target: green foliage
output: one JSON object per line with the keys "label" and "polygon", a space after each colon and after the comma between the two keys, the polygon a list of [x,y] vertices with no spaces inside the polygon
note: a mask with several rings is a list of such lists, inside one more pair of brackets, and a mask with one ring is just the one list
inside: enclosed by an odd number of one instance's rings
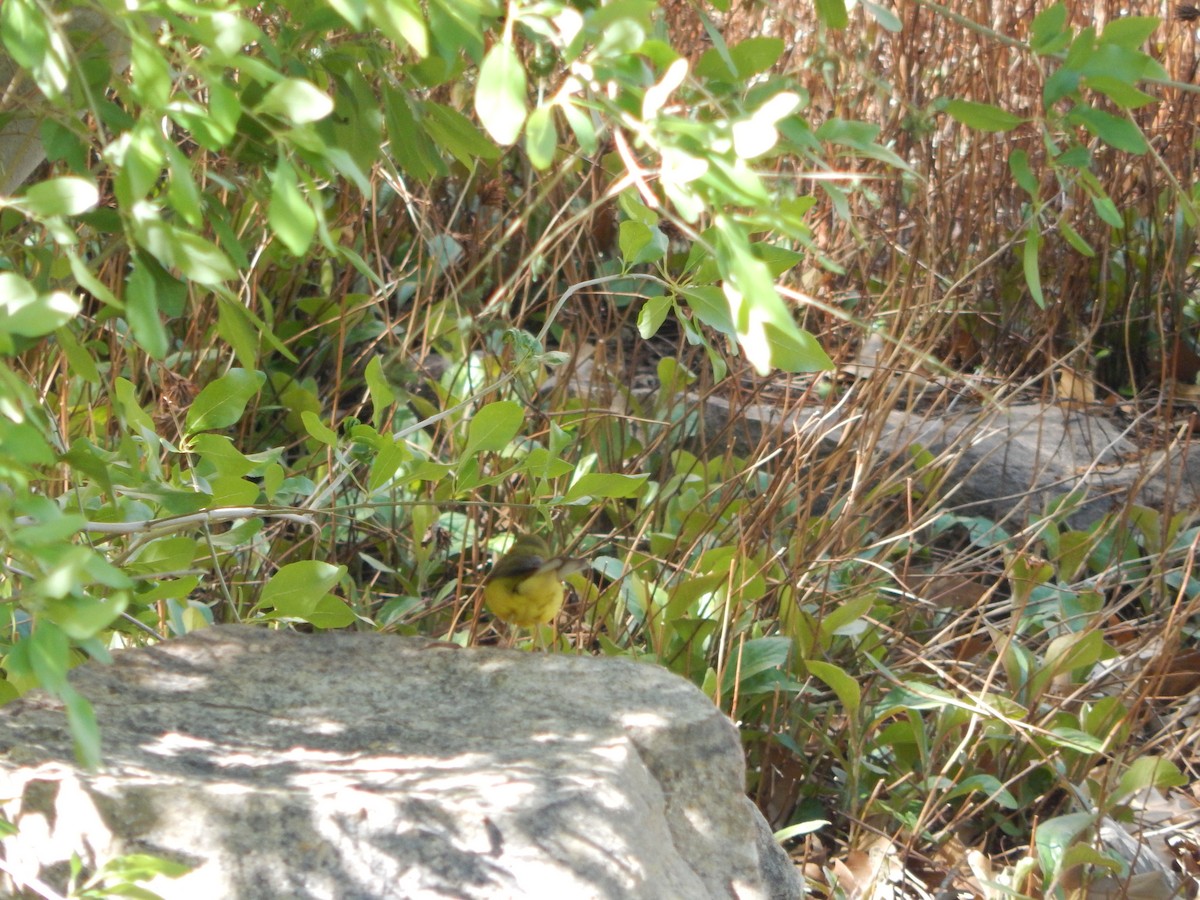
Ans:
{"label": "green foliage", "polygon": [[[1016,291],[1054,310],[1047,255],[1063,246],[1093,261],[1111,304],[1162,269],[1161,238],[1147,222],[1172,220],[1181,246],[1196,224],[1191,200],[1163,192],[1149,212],[1126,208],[1098,174],[1105,158],[1151,155],[1133,113],[1151,103],[1163,69],[1142,49],[1157,19],[1113,19],[1101,30],[1071,24],[1063,3],[1038,13],[1020,50],[1040,79],[1023,109],[940,92],[897,125],[855,119],[851,104],[813,102],[821,83],[857,90],[833,50],[795,62],[794,46],[767,34],[728,45],[706,17],[707,48],[675,46],[651,0],[602,3],[378,0],[204,4],[164,0],[147,10],[94,2],[58,15],[34,0],[4,0],[0,37],[33,100],[0,116],[39,146],[46,164],[0,197],[0,550],[5,558],[2,700],[40,685],[63,699],[83,762],[100,760],[102,728],[66,676],[84,658],[225,621],[421,633],[464,644],[489,639],[473,596],[503,530],[535,529],[592,561],[558,646],[654,659],[700,685],[744,730],[754,791],[801,767],[794,798],[762,805],[793,834],[885,817],[936,846],[968,823],[1021,844],[1038,824],[1035,857],[999,877],[1015,891],[1054,883],[1075,862],[1110,867],[1090,846],[1099,812],[1122,815],[1138,787],[1175,781],[1172,760],[1123,756],[1145,698],[1093,688],[1123,654],[1107,627],[1114,612],[1153,616],[1200,591],[1188,561],[1197,533],[1185,520],[1134,507],[1085,529],[1069,527],[1070,497],[1028,529],[938,510],[947,461],[915,447],[901,478],[876,482],[845,445],[824,464],[800,436],[750,438],[744,410],[759,404],[762,372],[812,373],[832,366],[827,350],[802,324],[854,323],[873,291],[889,301],[926,269],[951,298],[964,280],[904,235],[883,252],[861,233],[892,214],[876,192],[925,190],[914,146],[944,124],[941,148],[976,137],[1011,140],[996,157],[1018,200],[1000,211],[1007,247],[976,246],[1005,319]],[[984,564],[992,592],[967,614],[931,603],[908,585],[908,569],[962,553]],[[718,434],[699,409],[717,386],[749,395]],[[817,0],[813,30],[831,44],[851,20],[843,0]],[[866,2],[864,34],[900,31],[900,13]],[[945,319],[930,293],[885,319]],[[834,301],[810,304],[795,286],[854,284]],[[628,361],[649,341],[673,346],[639,368]],[[826,381],[812,389],[856,404],[863,393]],[[838,229],[862,245],[854,259],[829,247]],[[849,420],[866,431],[886,410],[862,407]],[[1103,254],[1114,234],[1127,241],[1122,254]]]}
{"label": "green foliage", "polygon": [[[611,135],[633,177],[620,198],[638,216],[621,225],[628,267],[658,266],[663,275],[660,308],[677,312],[692,338],[710,346],[710,323],[741,343],[755,366],[812,369],[830,365],[819,345],[798,327],[774,287],[781,247],[750,239],[765,228],[805,245],[804,198],[755,169],[755,161],[817,153],[795,84],[767,74],[783,46],[758,40],[716,52],[729,65],[696,75],[661,37],[651,2],[604,5],[461,3],[224,4],[161,3],[150,14],[95,4],[57,18],[43,5],[16,0],[2,7],[3,44],[41,98],[19,115],[38,136],[53,173],[0,198],[1,477],[0,510],[12,613],[4,666],[13,692],[39,683],[65,698],[86,761],[100,752],[94,724],[64,678],[78,651],[103,658],[111,634],[171,633],[247,614],[332,628],[367,620],[346,567],[288,558],[349,537],[354,523],[406,530],[415,567],[372,563],[397,575],[404,597],[421,597],[445,560],[418,550],[431,526],[468,548],[477,537],[458,504],[498,502],[579,516],[643,498],[648,476],[579,451],[571,421],[531,435],[527,399],[557,360],[542,347],[553,317],[536,338],[519,328],[508,333],[527,347],[507,372],[454,339],[451,322],[485,332],[493,325],[468,298],[429,299],[422,284],[457,267],[464,247],[449,234],[423,236],[428,265],[410,270],[399,291],[419,295],[437,329],[437,350],[459,360],[429,398],[403,390],[390,372],[411,336],[385,357],[364,349],[385,334],[386,260],[340,214],[327,188],[376,198],[375,172],[386,172],[386,216],[402,208],[404,184],[470,179],[492,167],[569,175]],[[371,425],[333,410],[315,382],[292,374],[335,336],[342,352],[362,353]],[[707,263],[668,277],[663,221],[684,226]],[[32,385],[17,372],[50,364],[61,353],[73,376]],[[362,299],[334,297],[332,278],[357,278]],[[70,486],[49,491],[42,490],[57,469]],[[643,178],[646,164],[662,171],[652,192]],[[385,608],[387,621],[414,606],[404,601]],[[298,296],[288,271],[298,273],[310,296]],[[289,523],[318,530],[307,542]],[[317,524],[311,513],[340,517]]]}

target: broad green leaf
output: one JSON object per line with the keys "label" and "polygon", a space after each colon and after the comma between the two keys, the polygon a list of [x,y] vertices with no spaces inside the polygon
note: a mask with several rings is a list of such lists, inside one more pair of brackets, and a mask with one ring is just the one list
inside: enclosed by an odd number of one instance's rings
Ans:
{"label": "broad green leaf", "polygon": [[68,89],[71,67],[70,61],[72,54],[62,37],[49,9],[30,0],[5,0],[0,6],[0,39],[15,61],[30,71],[38,87],[52,103],[61,100]]}
{"label": "broad green leaf", "polygon": [[991,801],[1006,809],[1017,809],[1020,805],[1017,800],[998,778],[989,774],[976,774],[963,779],[944,795],[943,800],[948,801],[977,791],[988,795]]}
{"label": "broad green leaf", "polygon": [[1090,258],[1095,257],[1095,251],[1091,246],[1070,224],[1064,215],[1058,222],[1057,226],[1060,233],[1075,250],[1084,256]]}
{"label": "broad green leaf", "polygon": [[774,37],[752,37],[737,44],[729,49],[729,54],[737,69],[738,76],[744,80],[748,81],[757,75],[767,71],[779,60],[786,48],[784,41]]}
{"label": "broad green leaf", "polygon": [[868,595],[852,599],[840,605],[820,621],[820,630],[823,635],[828,636],[856,633],[858,629],[852,627],[870,613],[875,601],[873,597]]}
{"label": "broad green leaf", "polygon": [[748,118],[733,123],[732,132],[735,154],[742,159],[754,159],[770,151],[778,141],[779,137],[776,124],[779,120],[791,114],[800,104],[800,96],[792,92],[782,92],[772,97]]}
{"label": "broad green leaf", "polygon": [[828,27],[836,29],[844,29],[848,24],[848,14],[846,9],[845,0],[814,0],[818,17],[821,22]]}
{"label": "broad green leaf", "polygon": [[989,104],[960,100],[951,100],[946,107],[946,112],[958,121],[972,128],[987,132],[1003,132],[1011,130],[1024,122],[1025,120]]}
{"label": "broad green leaf", "polygon": [[464,460],[483,452],[499,452],[505,449],[519,432],[524,422],[525,412],[521,405],[513,401],[496,401],[481,408],[472,416],[468,428],[468,438],[462,454]]}
{"label": "broad green leaf", "polygon": [[318,600],[315,607],[302,618],[310,624],[318,628],[325,629],[344,628],[356,622],[356,616],[347,604],[333,595],[327,594]]}
{"label": "broad green leaf", "polygon": [[172,76],[166,60],[156,45],[147,38],[136,33],[132,41],[130,60],[131,87],[134,95],[142,106],[150,110],[160,110],[168,104],[172,88]]}
{"label": "broad green leaf", "polygon": [[406,94],[397,88],[383,84],[384,111],[391,155],[404,171],[419,181],[426,182],[446,173],[445,166],[431,136],[427,133],[424,123],[418,123]]}
{"label": "broad green leaf", "polygon": [[1104,752],[1104,741],[1077,728],[1061,726],[1050,729],[1045,736],[1054,745],[1087,754],[1096,754]]}
{"label": "broad green leaf", "polygon": [[598,147],[598,140],[596,132],[596,127],[588,110],[579,107],[568,101],[564,103],[560,107],[583,153],[587,155],[594,154]]}
{"label": "broad green leaf", "polygon": [[29,337],[39,337],[52,332],[74,319],[82,308],[79,301],[67,293],[60,291],[39,294],[31,283],[18,274],[10,272],[0,272],[0,335],[8,334]]}
{"label": "broad green leaf", "polygon": [[739,342],[751,363],[759,372],[764,374],[773,367],[792,372],[830,369],[834,365],[814,337],[800,330],[776,289],[766,264],[754,256],[744,234],[728,220],[721,216],[716,223],[720,239],[717,244],[717,260],[726,279],[723,289],[729,303]]}
{"label": "broad green leaf", "polygon": [[27,643],[28,661],[31,669],[40,684],[48,690],[60,696],[67,687],[67,673],[70,661],[70,643],[66,634],[54,623],[44,619],[38,623]]}
{"label": "broad green leaf", "polygon": [[1122,774],[1118,785],[1111,797],[1115,802],[1119,802],[1133,794],[1148,788],[1156,788],[1163,789],[1188,785],[1188,780],[1171,761],[1163,757],[1151,756],[1141,756],[1134,760]]}
{"label": "broad green leaf", "polygon": [[427,102],[424,107],[426,117],[424,121],[430,135],[437,144],[457,158],[465,167],[472,168],[478,159],[493,160],[501,157],[501,151],[462,114],[450,107],[433,102]]}
{"label": "broad green leaf", "polygon": [[170,246],[173,263],[186,278],[204,285],[215,286],[237,277],[237,272],[228,258],[216,245],[193,233],[170,226]]}
{"label": "broad green leaf", "polygon": [[815,660],[806,660],[804,664],[811,674],[819,679],[831,688],[837,696],[847,715],[854,716],[858,711],[861,705],[861,688],[854,679],[841,668],[833,664]]}
{"label": "broad green leaf", "polygon": [[79,377],[89,384],[98,385],[100,381],[100,375],[95,358],[79,341],[68,327],[57,329],[55,336],[56,341],[66,357],[72,374]]}
{"label": "broad green leaf", "polygon": [[617,499],[635,497],[640,495],[649,476],[645,475],[632,476],[614,473],[601,473],[592,472],[584,474],[570,486],[563,499],[567,503],[589,502],[595,499]]}
{"label": "broad green leaf", "polygon": [[72,688],[68,687],[60,693],[66,709],[68,725],[73,739],[73,747],[77,761],[85,768],[93,770],[99,768],[101,761],[101,742],[100,733],[93,707],[87,699]]}
{"label": "broad green leaf", "polygon": [[296,173],[290,163],[281,155],[273,175],[272,193],[268,213],[268,222],[275,233],[294,256],[303,256],[311,245],[316,231],[317,222],[316,215],[300,193]]}
{"label": "broad green leaf", "polygon": [[1123,16],[1109,21],[1098,39],[1100,44],[1113,44],[1129,50],[1137,50],[1151,37],[1161,22],[1159,18],[1152,16]]}
{"label": "broad green leaf", "polygon": [[393,441],[387,441],[377,452],[371,466],[368,478],[368,491],[372,493],[379,490],[390,481],[402,465],[412,459],[412,454],[402,439]]}
{"label": "broad green leaf", "polygon": [[1015,149],[1009,156],[1009,167],[1017,183],[1021,187],[1035,200],[1039,197],[1039,184],[1029,165],[1028,154],[1024,149]]}
{"label": "broad green leaf", "polygon": [[553,106],[540,106],[530,114],[526,128],[525,143],[526,151],[532,165],[539,170],[548,169],[553,162],[557,146],[557,136],[553,115]]}
{"label": "broad green leaf", "polygon": [[1065,5],[1061,2],[1057,2],[1034,17],[1030,26],[1031,40],[1031,50],[1041,55],[1053,54],[1065,48],[1070,39],[1070,32],[1064,29],[1068,14]]}
{"label": "broad green leaf", "polygon": [[162,359],[169,349],[168,336],[160,317],[157,284],[157,277],[161,270],[153,271],[140,259],[138,254],[133,254],[130,274],[126,282],[125,299],[125,316],[135,339],[141,347],[155,359]]}
{"label": "broad green leaf", "polygon": [[1123,229],[1125,225],[1124,219],[1114,203],[1107,195],[1092,195],[1092,201],[1093,205],[1101,219],[1114,228]]}
{"label": "broad green leaf", "polygon": [[1082,123],[1087,130],[1114,148],[1138,155],[1145,153],[1149,148],[1140,130],[1131,122],[1098,109],[1078,105],[1068,114],[1067,121],[1075,123]]}
{"label": "broad green leaf", "polygon": [[128,601],[128,592],[117,590],[105,596],[96,597],[88,595],[46,601],[45,613],[48,618],[60,627],[67,636],[76,641],[83,641],[94,637],[110,625],[126,608]]}
{"label": "broad green leaf", "polygon": [[746,687],[748,682],[756,676],[773,670],[785,672],[792,649],[791,639],[777,636],[750,639],[740,646],[734,651],[734,656],[727,665],[722,683],[722,693],[729,697],[737,686]]}
{"label": "broad green leaf", "polygon": [[886,6],[872,2],[868,0],[863,0],[863,9],[887,31],[896,34],[900,33],[903,27],[902,22],[891,9]]}
{"label": "broad green leaf", "polygon": [[1043,87],[1043,104],[1048,108],[1052,107],[1061,100],[1073,94],[1078,89],[1083,76],[1076,70],[1065,68],[1059,68],[1047,79]]}
{"label": "broad green leaf", "polygon": [[638,329],[640,336],[644,339],[648,339],[657,333],[674,304],[669,297],[659,295],[645,298],[644,303],[638,314]]}
{"label": "broad green leaf", "polygon": [[333,100],[309,81],[297,78],[285,78],[274,85],[268,90],[258,108],[259,113],[279,116],[297,125],[315,122],[325,118],[333,111],[334,105]]}
{"label": "broad green leaf", "polygon": [[265,380],[265,373],[234,368],[201,390],[188,410],[185,429],[188,434],[227,427],[240,421],[249,400],[257,394]]}
{"label": "broad green leaf", "polygon": [[373,356],[366,366],[364,375],[373,408],[372,421],[377,427],[381,426],[388,408],[395,403],[396,397],[383,372],[381,358],[377,356]]}
{"label": "broad green leaf", "polygon": [[489,50],[479,71],[474,104],[475,112],[487,132],[501,145],[508,146],[515,142],[525,121],[527,110],[527,84],[525,72],[515,49],[509,43],[499,42]]}
{"label": "broad green leaf", "polygon": [[729,303],[721,289],[717,287],[705,285],[700,287],[683,288],[682,293],[688,307],[703,323],[728,336],[735,336],[737,332],[731,315]]}
{"label": "broad green leaf", "polygon": [[318,608],[322,599],[346,572],[345,566],[336,566],[317,560],[306,560],[285,565],[269,579],[262,589],[258,606],[265,609],[273,609],[278,615],[305,619]]}
{"label": "broad green leaf", "polygon": [[1086,86],[1105,95],[1117,106],[1124,109],[1131,109],[1140,107],[1158,100],[1154,97],[1121,80],[1101,75],[1086,77],[1085,82]]}
{"label": "broad green leaf", "polygon": [[99,200],[98,188],[90,181],[79,177],[67,176],[40,182],[30,187],[24,195],[24,204],[29,211],[38,216],[68,216],[81,214],[95,207]]}
{"label": "broad green leaf", "polygon": [[323,423],[313,411],[305,410],[301,412],[301,419],[307,433],[317,441],[328,446],[336,446],[338,439],[337,433]]}
{"label": "broad green leaf", "polygon": [[1101,815],[1098,811],[1069,814],[1048,819],[1040,823],[1035,833],[1035,844],[1040,868],[1046,879],[1053,879],[1063,865],[1067,850],[1072,847],[1084,832],[1092,827]]}
{"label": "broad green leaf", "polygon": [[371,18],[387,36],[398,43],[408,44],[422,59],[429,54],[429,36],[427,27],[419,6],[416,0],[367,0],[366,9]]}

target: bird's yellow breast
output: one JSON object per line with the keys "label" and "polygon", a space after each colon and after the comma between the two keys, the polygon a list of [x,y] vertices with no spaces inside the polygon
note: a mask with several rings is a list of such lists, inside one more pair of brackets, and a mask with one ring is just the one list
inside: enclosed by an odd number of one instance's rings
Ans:
{"label": "bird's yellow breast", "polygon": [[558,569],[547,571],[536,571],[532,574],[504,576],[491,579],[484,586],[485,604],[491,613],[505,622],[522,627],[532,627],[550,622],[557,614],[563,605],[564,593]]}

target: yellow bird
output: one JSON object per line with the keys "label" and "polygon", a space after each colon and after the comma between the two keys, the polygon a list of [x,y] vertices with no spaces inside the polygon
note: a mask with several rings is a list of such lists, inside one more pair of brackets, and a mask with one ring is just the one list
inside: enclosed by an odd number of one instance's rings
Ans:
{"label": "yellow bird", "polygon": [[586,560],[564,557],[552,557],[545,541],[535,536],[521,536],[495,565],[485,581],[484,596],[486,606],[497,618],[514,625],[530,628],[551,622],[562,607],[564,596],[562,578],[587,568]]}

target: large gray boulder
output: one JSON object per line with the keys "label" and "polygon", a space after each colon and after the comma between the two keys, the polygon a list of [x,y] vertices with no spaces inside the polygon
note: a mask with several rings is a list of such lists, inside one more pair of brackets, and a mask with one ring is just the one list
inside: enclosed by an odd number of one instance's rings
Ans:
{"label": "large gray boulder", "polygon": [[35,693],[0,709],[0,795],[3,814],[19,831],[3,840],[4,867],[19,878],[38,878],[62,889],[73,853],[92,871],[119,854],[147,853],[193,865],[188,875],[147,885],[165,898],[687,898],[788,898],[802,895],[796,872],[743,792],[744,764],[736,729],[693,685],[657,667],[621,660],[455,648],[387,635],[343,633],[311,635],[221,626],[147,649],[121,652],[111,666],[88,664],[73,672],[73,685],[93,702],[104,736],[103,770],[90,774],[75,765],[61,704]]}

